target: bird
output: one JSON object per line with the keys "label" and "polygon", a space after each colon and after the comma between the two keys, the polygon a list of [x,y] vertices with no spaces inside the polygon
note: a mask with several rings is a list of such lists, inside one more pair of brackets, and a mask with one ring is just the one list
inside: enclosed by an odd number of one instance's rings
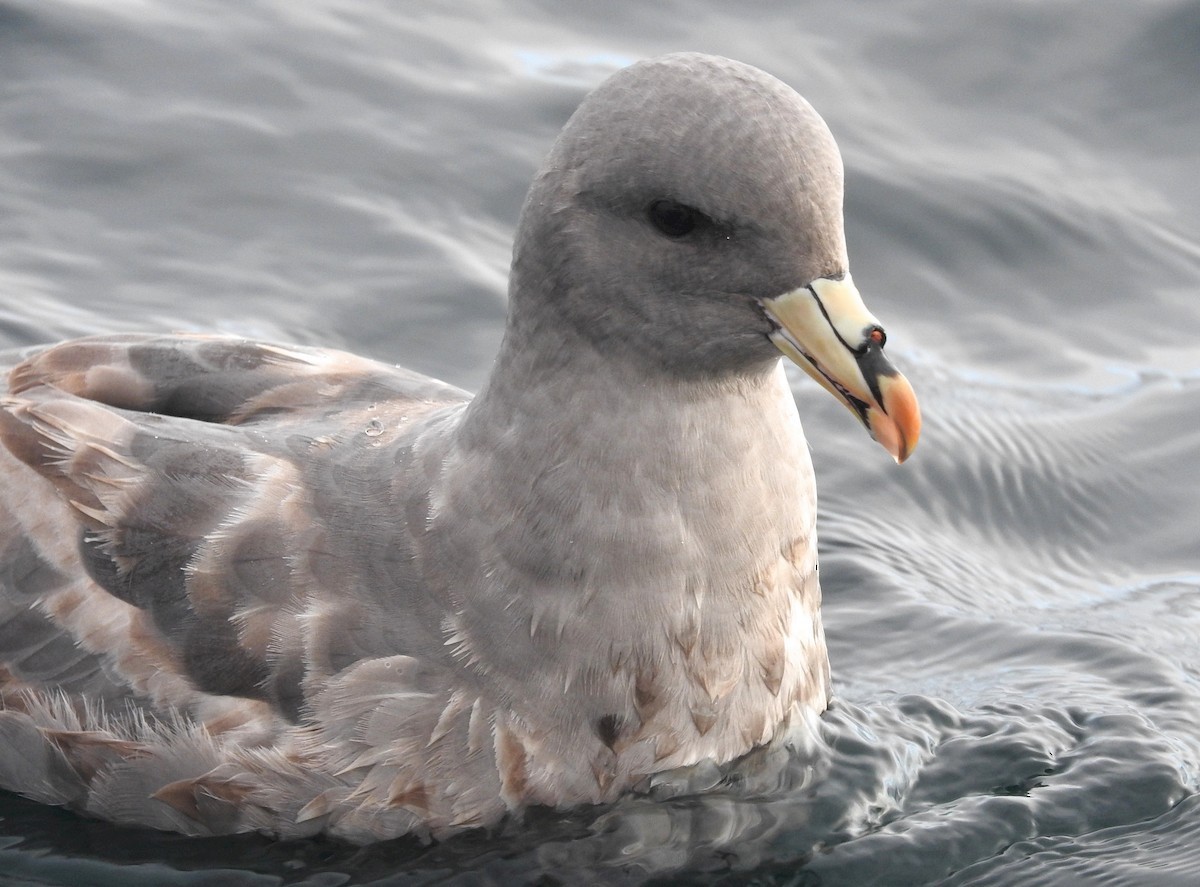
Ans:
{"label": "bird", "polygon": [[101,334],[5,355],[0,417],[0,788],[97,819],[194,835],[256,832],[287,839],[323,834],[360,844],[411,834],[431,840],[498,823],[529,808],[608,804],[659,775],[709,761],[731,762],[791,730],[811,730],[830,699],[830,671],[820,612],[813,466],[783,363],[786,356],[840,401],[898,463],[917,446],[921,416],[912,387],[885,355],[886,332],[863,302],[849,271],[843,220],[843,164],[831,131],[810,104],[781,80],[745,63],[698,53],[673,53],[620,68],[581,101],[535,176],[516,223],[504,336],[490,373],[477,395],[396,366],[328,349],[201,334]]}

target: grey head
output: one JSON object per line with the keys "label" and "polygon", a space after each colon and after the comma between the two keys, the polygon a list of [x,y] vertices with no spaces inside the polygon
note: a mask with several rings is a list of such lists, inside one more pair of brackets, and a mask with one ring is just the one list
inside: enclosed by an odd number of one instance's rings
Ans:
{"label": "grey head", "polygon": [[756,68],[732,60],[695,53],[680,53],[637,63],[613,75],[587,97],[569,121],[537,175],[522,212],[514,255],[509,332],[526,324],[562,326],[622,359],[677,374],[721,374],[765,364],[780,356],[767,337],[773,327],[760,303],[820,278],[839,278],[847,270],[842,218],[843,167],[834,139],[816,110],[790,87]]}

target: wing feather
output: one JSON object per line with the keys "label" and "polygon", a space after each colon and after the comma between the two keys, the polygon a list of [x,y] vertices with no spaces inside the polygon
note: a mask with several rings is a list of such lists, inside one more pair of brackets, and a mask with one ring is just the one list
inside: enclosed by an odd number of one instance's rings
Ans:
{"label": "wing feather", "polygon": [[372,450],[374,431],[468,397],[458,389],[419,375],[339,352],[210,337],[129,335],[76,340],[29,354],[9,372],[9,390],[0,402],[0,484],[39,498],[41,519],[31,522],[29,501],[1,507],[0,658],[12,685],[84,687],[103,682],[108,698],[132,691],[156,702],[196,707],[215,694],[263,700],[285,721],[303,718],[306,686],[388,646],[369,585],[374,578],[355,574],[356,551],[342,551],[326,525],[379,491],[379,472],[358,464],[364,457],[393,458]]}

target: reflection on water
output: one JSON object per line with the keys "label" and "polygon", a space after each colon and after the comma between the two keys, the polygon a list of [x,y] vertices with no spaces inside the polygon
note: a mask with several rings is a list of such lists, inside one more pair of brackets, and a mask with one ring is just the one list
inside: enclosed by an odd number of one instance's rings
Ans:
{"label": "reflection on water", "polygon": [[500,830],[425,847],[409,839],[357,850],[328,842],[277,843],[250,836],[208,842],[120,829],[0,796],[0,875],[43,883],[423,883],[472,872],[476,883],[589,882],[876,884],[1192,884],[1200,874],[1200,561],[1194,493],[1200,470],[1200,299],[1200,195],[1193,146],[1200,137],[1200,3],[1097,0],[1011,6],[919,0],[893,5],[826,2],[754,12],[710,3],[677,11],[644,5],[458,3],[407,15],[361,0],[287,7],[252,1],[213,17],[203,2],[116,4],[0,0],[0,348],[119,328],[211,330],[349,348],[477,388],[499,339],[511,228],[532,169],[586,88],[622,61],[684,47],[719,52],[761,65],[799,87],[825,115],[846,151],[848,230],[856,280],[889,326],[892,350],[919,392],[927,422],[920,450],[902,469],[891,465],[834,402],[798,374],[794,382],[819,475],[824,606],[837,694],[818,749],[771,749],[725,771],[703,770],[607,809],[532,813]]}

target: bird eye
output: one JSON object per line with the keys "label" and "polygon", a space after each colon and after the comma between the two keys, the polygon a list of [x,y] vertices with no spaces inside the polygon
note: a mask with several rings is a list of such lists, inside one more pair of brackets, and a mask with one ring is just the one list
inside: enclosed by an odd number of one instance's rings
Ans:
{"label": "bird eye", "polygon": [[681,238],[693,232],[705,218],[699,210],[670,199],[662,198],[652,201],[647,210],[647,215],[652,224],[663,234],[672,238]]}

